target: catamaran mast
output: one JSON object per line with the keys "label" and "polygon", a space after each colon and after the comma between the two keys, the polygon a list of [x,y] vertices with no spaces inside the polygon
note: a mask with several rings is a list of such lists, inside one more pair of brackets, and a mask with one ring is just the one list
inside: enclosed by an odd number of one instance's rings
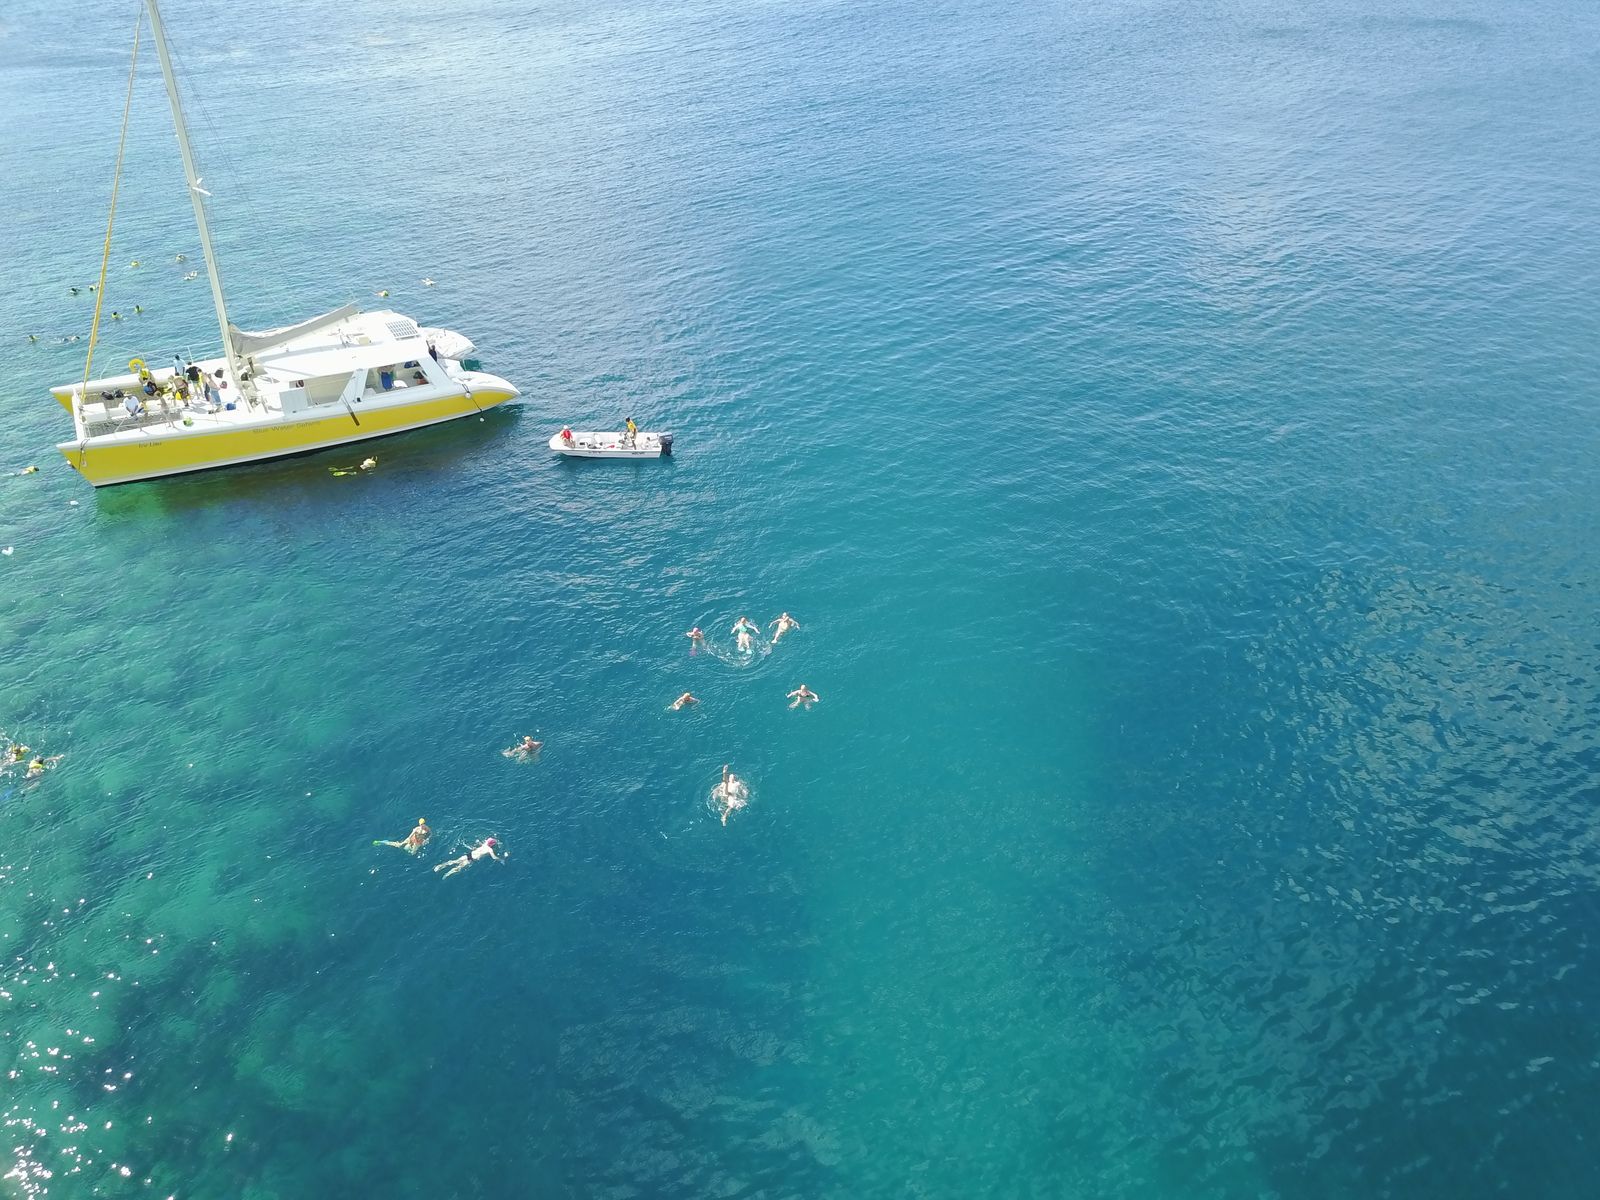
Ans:
{"label": "catamaran mast", "polygon": [[144,0],[150,20],[153,37],[170,102],[176,135],[179,145],[220,330],[224,353],[235,380],[241,380],[242,366],[237,355],[226,310],[224,295],[211,240],[204,202],[206,194],[201,187],[201,178],[196,169],[178,89],[156,0]]}

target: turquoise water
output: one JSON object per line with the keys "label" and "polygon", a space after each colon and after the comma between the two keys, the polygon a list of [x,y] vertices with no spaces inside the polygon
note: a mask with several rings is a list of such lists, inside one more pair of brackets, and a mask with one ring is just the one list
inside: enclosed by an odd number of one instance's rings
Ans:
{"label": "turquoise water", "polygon": [[[27,1196],[1591,1196],[1600,1184],[1594,927],[1600,883],[1597,450],[1600,16],[1583,4],[1226,5],[567,4],[168,3],[234,309],[257,328],[361,299],[466,331],[527,399],[482,421],[378,443],[376,473],[334,478],[353,452],[95,493],[53,455],[66,424],[44,389],[81,371],[89,302],[66,291],[95,277],[132,16],[15,0],[0,17],[3,408],[0,477],[0,729],[64,760],[40,781],[0,780],[0,1039],[8,1184]],[[104,363],[216,346],[159,81],[142,73],[107,306],[146,311],[109,328]],[[614,426],[625,416],[679,435],[671,462],[553,462],[543,443],[559,424]],[[746,666],[726,656],[733,619],[792,611],[803,627]],[[427,869],[460,843],[496,833],[512,857],[445,881]],[[723,828],[705,801],[724,761],[751,781],[752,802]],[[438,832],[421,862],[380,846],[423,814]],[[547,742],[537,764],[498,753],[527,731]],[[698,623],[724,653],[691,656],[683,631]],[[784,707],[800,681],[823,696],[809,713]]]}

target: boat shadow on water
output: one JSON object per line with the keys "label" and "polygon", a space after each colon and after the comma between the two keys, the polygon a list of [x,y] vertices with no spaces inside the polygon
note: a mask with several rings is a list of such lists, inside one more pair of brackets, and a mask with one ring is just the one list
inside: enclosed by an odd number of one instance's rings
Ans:
{"label": "boat shadow on water", "polygon": [[597,458],[556,455],[552,456],[557,470],[580,472],[594,470],[604,473],[626,471],[631,467],[633,472],[629,479],[642,475],[648,477],[646,473],[672,470],[677,462],[676,456],[657,456],[634,458]]}
{"label": "boat shadow on water", "polygon": [[[379,458],[382,468],[403,463],[409,475],[452,472],[463,460],[482,453],[509,436],[522,419],[522,405],[508,405],[484,411],[480,420],[466,419],[251,464],[220,467],[177,476],[93,489],[96,506],[102,515],[116,519],[137,519],[153,513],[183,513],[256,502],[293,501],[296,505],[349,495],[355,465],[369,457]],[[350,468],[343,474],[334,474],[335,468]]]}

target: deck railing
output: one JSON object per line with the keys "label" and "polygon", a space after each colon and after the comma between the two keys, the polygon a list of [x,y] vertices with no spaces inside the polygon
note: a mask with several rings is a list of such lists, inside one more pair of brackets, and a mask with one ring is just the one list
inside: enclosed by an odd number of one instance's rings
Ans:
{"label": "deck railing", "polygon": [[183,418],[185,403],[161,393],[154,397],[148,397],[136,392],[144,410],[138,415],[129,413],[121,400],[102,400],[99,396],[79,401],[85,432],[91,438],[130,429],[141,429],[154,426],[180,424]]}

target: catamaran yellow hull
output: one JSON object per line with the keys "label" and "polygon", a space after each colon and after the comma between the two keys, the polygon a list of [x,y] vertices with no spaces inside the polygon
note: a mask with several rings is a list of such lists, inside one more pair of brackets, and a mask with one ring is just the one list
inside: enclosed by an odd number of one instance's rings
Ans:
{"label": "catamaran yellow hull", "polygon": [[198,430],[169,425],[147,427],[143,436],[103,443],[98,439],[62,443],[57,446],[69,464],[94,486],[106,486],[265,460],[325,449],[408,431],[487,411],[518,396],[518,391],[481,389],[470,394],[448,396],[407,405],[355,407],[353,414],[341,407],[336,415],[273,422],[232,429]]}

